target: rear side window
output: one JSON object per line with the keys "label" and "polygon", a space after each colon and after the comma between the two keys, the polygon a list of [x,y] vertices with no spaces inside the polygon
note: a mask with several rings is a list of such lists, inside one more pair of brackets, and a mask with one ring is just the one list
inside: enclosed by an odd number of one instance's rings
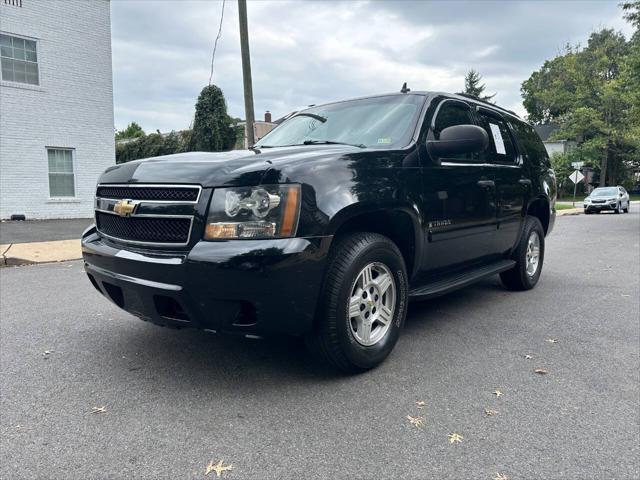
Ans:
{"label": "rear side window", "polygon": [[537,167],[550,168],[550,163],[548,154],[544,145],[540,138],[531,126],[522,122],[513,122],[512,125],[515,131],[524,155],[528,162]]}
{"label": "rear side window", "polygon": [[510,131],[504,119],[497,114],[490,113],[480,110],[478,114],[481,126],[486,130],[489,137],[489,146],[487,150],[480,154],[481,161],[485,163],[502,164],[514,164],[516,160],[516,152]]}

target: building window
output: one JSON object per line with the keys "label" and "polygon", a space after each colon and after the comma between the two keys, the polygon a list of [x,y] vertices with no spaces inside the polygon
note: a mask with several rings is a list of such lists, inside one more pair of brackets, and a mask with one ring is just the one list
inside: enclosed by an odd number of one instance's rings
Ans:
{"label": "building window", "polygon": [[37,85],[39,84],[39,78],[36,41],[2,34],[0,34],[0,51],[1,77],[3,81],[7,81]]}
{"label": "building window", "polygon": [[75,197],[75,181],[73,159],[73,149],[66,149],[48,148],[49,189],[51,198],[70,197]]}

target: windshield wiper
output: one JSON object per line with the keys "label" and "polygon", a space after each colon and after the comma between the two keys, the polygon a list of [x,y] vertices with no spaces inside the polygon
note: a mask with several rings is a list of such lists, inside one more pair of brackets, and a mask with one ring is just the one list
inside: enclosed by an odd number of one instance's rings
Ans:
{"label": "windshield wiper", "polygon": [[301,144],[304,145],[319,145],[323,144],[344,145],[352,146],[360,148],[366,148],[366,145],[362,144],[353,144],[344,142],[325,140],[306,140]]}

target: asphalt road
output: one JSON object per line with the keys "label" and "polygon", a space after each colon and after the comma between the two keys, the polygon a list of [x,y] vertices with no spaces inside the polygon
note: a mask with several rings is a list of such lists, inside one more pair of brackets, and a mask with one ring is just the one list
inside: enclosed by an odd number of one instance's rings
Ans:
{"label": "asphalt road", "polygon": [[[631,479],[640,477],[640,216],[637,210],[627,215],[569,216],[558,219],[555,232],[548,238],[546,263],[539,287],[526,293],[506,293],[494,278],[431,302],[411,305],[407,327],[390,359],[376,370],[357,376],[343,376],[314,363],[295,339],[253,341],[188,331],[171,331],[140,322],[102,299],[85,278],[80,262],[1,269],[0,274],[0,456],[1,479],[186,478],[203,479],[208,462],[222,460],[234,467],[221,478],[236,479],[494,479],[497,472],[511,479]],[[423,429],[409,425],[406,415],[425,417]],[[448,434],[461,434],[462,443],[449,444]],[[90,413],[97,406],[104,406],[107,413]],[[548,370],[546,376],[534,373],[536,367]],[[485,409],[497,410],[496,416],[485,416]],[[425,401],[424,409],[418,409],[415,401]]]}
{"label": "asphalt road", "polygon": [[81,237],[82,232],[93,222],[93,218],[84,218],[80,219],[46,220],[18,221],[4,221],[0,223],[0,244],[21,243],[76,239]]}

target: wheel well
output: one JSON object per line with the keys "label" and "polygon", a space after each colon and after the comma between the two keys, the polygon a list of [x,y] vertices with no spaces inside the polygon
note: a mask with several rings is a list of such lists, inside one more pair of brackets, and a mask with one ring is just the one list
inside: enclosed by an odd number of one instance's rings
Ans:
{"label": "wheel well", "polygon": [[387,237],[393,241],[399,249],[403,258],[410,278],[414,270],[416,248],[415,229],[411,218],[407,213],[400,211],[377,211],[359,215],[348,220],[335,231],[334,239],[347,233],[360,232],[369,232],[378,233]]}
{"label": "wheel well", "polygon": [[540,221],[543,227],[546,236],[548,231],[550,216],[550,212],[549,203],[546,199],[542,198],[538,198],[531,203],[528,207],[527,211],[527,215],[533,216],[537,217]]}

